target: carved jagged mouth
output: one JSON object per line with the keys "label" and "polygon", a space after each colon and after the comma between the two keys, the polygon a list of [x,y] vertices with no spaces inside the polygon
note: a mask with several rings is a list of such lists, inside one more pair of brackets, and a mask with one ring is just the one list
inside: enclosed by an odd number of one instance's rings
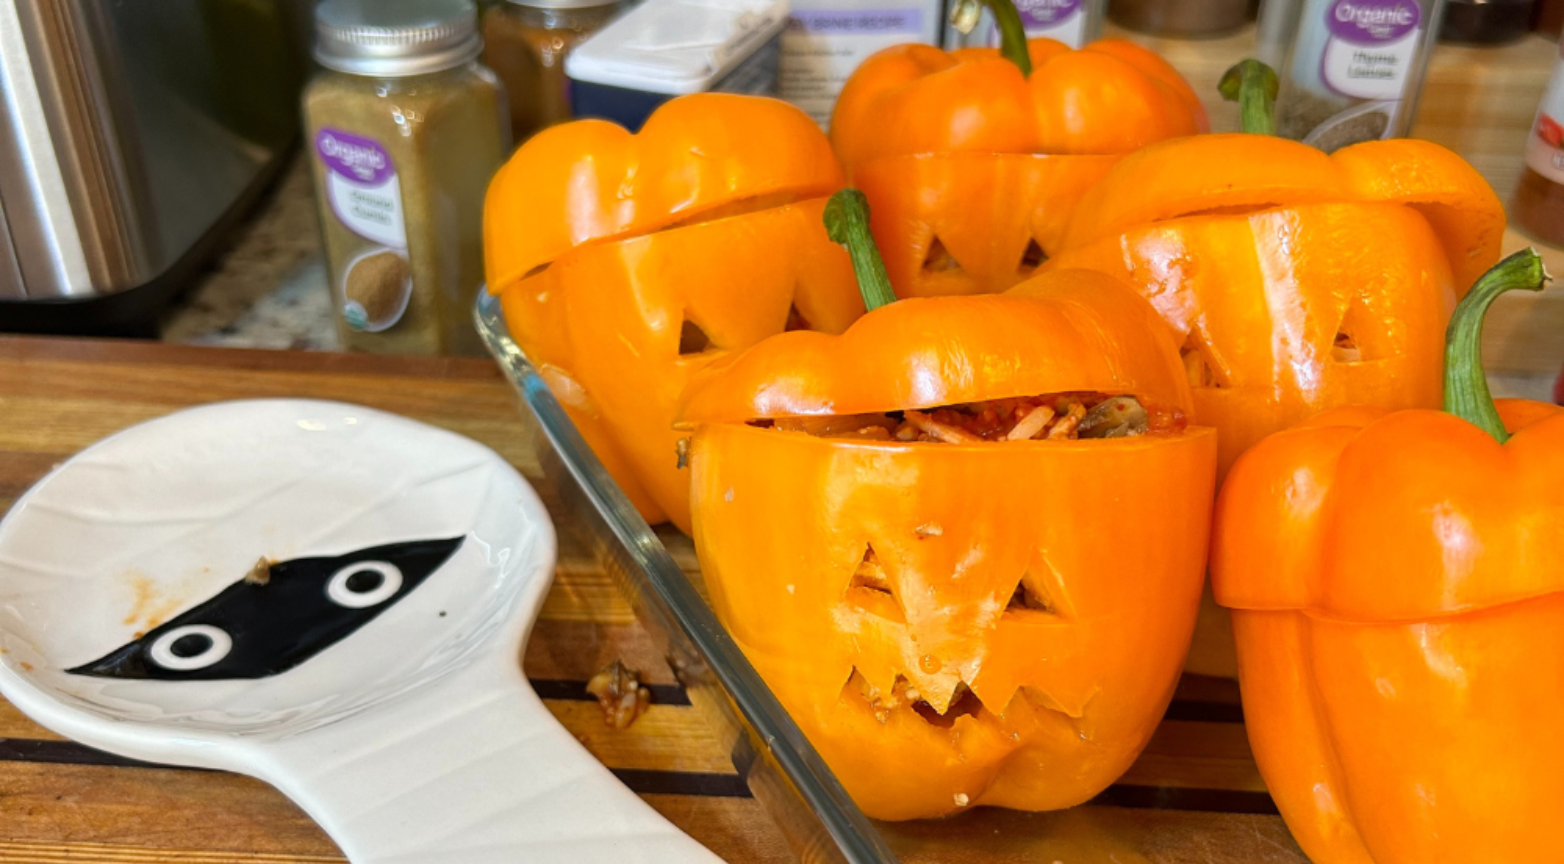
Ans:
{"label": "carved jagged mouth", "polygon": [[[907,675],[898,674],[888,691],[876,686],[855,667],[843,688],[842,698],[862,699],[882,723],[887,722],[892,711],[910,711],[932,726],[949,729],[962,717],[980,718],[987,715],[1005,713],[991,711],[965,681],[956,682],[943,712],[937,706],[940,700],[931,701]],[[846,597],[847,603],[863,613],[903,625],[907,618],[893,584],[872,546],[866,544],[865,552],[852,577]],[[1030,616],[1068,616],[1055,599],[1049,586],[1057,581],[1035,565],[1025,573],[1012,592],[1002,613],[1000,626],[1014,626],[1003,623]],[[1029,710],[1045,710],[1073,721],[1077,719],[1045,694],[1033,687],[1021,686],[1012,697],[1012,706],[1019,700]]]}
{"label": "carved jagged mouth", "polygon": [[887,723],[893,712],[910,712],[932,727],[951,730],[960,718],[970,717],[977,721],[988,720],[995,723],[1000,715],[1020,708],[1033,712],[1043,712],[1079,731],[1082,717],[1065,710],[1043,692],[1032,686],[1020,686],[1002,712],[993,711],[964,683],[959,684],[947,710],[942,714],[918,692],[905,676],[898,675],[891,690],[886,692],[874,687],[855,667],[841,692],[841,699],[862,700],[873,712],[878,722]]}
{"label": "carved jagged mouth", "polygon": [[[717,343],[699,323],[691,317],[691,311],[687,308],[681,327],[678,352],[681,357],[689,357],[727,349],[731,347]],[[783,331],[814,330],[813,326],[795,304],[790,307],[783,327]]]}
{"label": "carved jagged mouth", "polygon": [[[846,599],[858,609],[905,624],[905,613],[896,597],[891,582],[872,545],[866,545],[865,552],[850,581]],[[1057,614],[1061,612],[1051,594],[1049,584],[1057,579],[1047,580],[1032,570],[1028,570],[1017,584],[1007,602],[1004,615],[1012,615],[1034,613]]]}
{"label": "carved jagged mouth", "polygon": [[887,693],[876,687],[854,668],[843,690],[843,698],[862,698],[882,723],[888,721],[890,712],[899,709],[910,710],[932,726],[951,728],[960,716],[981,716],[986,710],[980,699],[964,684],[959,684],[947,710],[942,714],[918,692],[905,676],[898,675],[891,690]]}
{"label": "carved jagged mouth", "polygon": [[[950,252],[941,239],[936,235],[930,239],[921,268],[922,274],[926,277],[938,277],[947,274],[959,274],[965,272],[965,268]],[[1049,259],[1049,255],[1035,239],[1030,239],[1016,265],[1015,272],[1022,277],[1028,276]]]}

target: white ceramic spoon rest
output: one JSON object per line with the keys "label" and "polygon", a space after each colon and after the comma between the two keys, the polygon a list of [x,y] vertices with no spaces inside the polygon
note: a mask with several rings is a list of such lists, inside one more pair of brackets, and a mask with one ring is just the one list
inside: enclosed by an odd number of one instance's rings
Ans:
{"label": "white ceramic spoon rest", "polygon": [[363,407],[301,399],[222,403],[188,410],[134,427],[89,448],[51,473],[16,503],[0,528],[0,693],[44,726],[87,744],[135,759],[248,773],[278,787],[320,823],[354,863],[479,864],[699,864],[718,860],[621,785],[548,712],[520,673],[519,655],[552,578],[556,542],[547,513],[527,483],[491,450],[458,435]]}

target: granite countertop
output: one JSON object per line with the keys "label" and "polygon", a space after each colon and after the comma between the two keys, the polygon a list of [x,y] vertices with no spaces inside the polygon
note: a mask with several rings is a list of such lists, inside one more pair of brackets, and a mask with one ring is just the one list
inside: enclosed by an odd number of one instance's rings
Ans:
{"label": "granite countertop", "polygon": [[276,184],[183,298],[167,310],[159,327],[162,341],[216,346],[340,351],[321,245],[315,199],[305,160],[295,153]]}

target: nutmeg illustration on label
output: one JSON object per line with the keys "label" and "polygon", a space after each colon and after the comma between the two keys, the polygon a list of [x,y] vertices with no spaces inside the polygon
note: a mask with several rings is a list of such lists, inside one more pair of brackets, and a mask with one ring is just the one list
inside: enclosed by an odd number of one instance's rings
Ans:
{"label": "nutmeg illustration on label", "polygon": [[410,265],[402,254],[389,248],[362,254],[350,264],[343,279],[343,318],[349,326],[356,330],[375,332],[389,328],[402,318],[408,304],[412,287]]}

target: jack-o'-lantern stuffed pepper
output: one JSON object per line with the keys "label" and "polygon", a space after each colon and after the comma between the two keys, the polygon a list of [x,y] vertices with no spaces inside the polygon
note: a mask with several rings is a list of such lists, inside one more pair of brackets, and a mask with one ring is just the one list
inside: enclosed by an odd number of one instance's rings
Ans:
{"label": "jack-o'-lantern stuffed pepper", "polygon": [[894,46],[869,57],[846,83],[832,118],[831,139],[852,183],[866,193],[873,211],[872,229],[883,252],[893,287],[902,297],[1000,292],[1031,276],[1038,264],[1057,251],[1068,216],[1076,201],[1124,154],[1160,140],[1207,131],[1207,118],[1198,98],[1175,70],[1154,53],[1123,40],[1101,40],[1075,51],[1052,39],[1027,39],[1012,0],[985,0],[1000,26],[1001,48],[968,48],[950,52],[919,44]]}
{"label": "jack-o'-lantern stuffed pepper", "polygon": [[[1225,78],[1226,93],[1242,98],[1245,133],[1206,135],[1155,144],[1123,159],[1082,199],[1071,220],[1061,252],[1042,268],[1090,268],[1124,280],[1152,302],[1176,335],[1193,392],[1194,420],[1220,430],[1219,481],[1239,455],[1263,437],[1333,406],[1364,404],[1395,409],[1438,406],[1443,331],[1457,299],[1498,256],[1505,223],[1503,205],[1482,177],[1464,160],[1436,144],[1410,139],[1371,141],[1329,153],[1269,135],[1274,72],[1248,60]],[[1225,614],[1208,600],[1190,657],[1190,671],[1230,675],[1237,673]]]}
{"label": "jack-o'-lantern stuffed pepper", "polygon": [[884,820],[933,817],[981,804],[1042,811],[1089,800],[1121,774],[1145,745],[1173,692],[1191,632],[1203,575],[1217,449],[1213,430],[1187,426],[1188,392],[1173,344],[1148,304],[1111,279],[1087,272],[1052,274],[1000,295],[895,300],[850,189],[827,210],[837,237],[848,236],[871,311],[840,336],[788,332],[701,370],[687,392],[680,422],[694,428],[691,458],[695,542],[714,607],[726,627],[864,812]]}
{"label": "jack-o'-lantern stuffed pepper", "polygon": [[612,123],[588,119],[550,128],[529,140],[494,179],[485,205],[485,251],[490,290],[501,297],[509,329],[607,469],[650,524],[668,520],[688,532],[688,476],[679,469],[672,420],[679,395],[692,372],[714,359],[790,328],[842,332],[863,310],[847,258],[827,237],[819,223],[825,197],[842,186],[842,175],[824,135],[802,111],[777,100],[722,94],[699,94],[666,102],[635,135]]}
{"label": "jack-o'-lantern stuffed pepper", "polygon": [[[1180,340],[1193,394],[1196,421],[1221,430],[1221,472],[1262,437],[1332,406],[1361,404],[1393,408],[1438,406],[1444,328],[1457,299],[1497,260],[1505,224],[1503,205],[1479,173],[1460,157],[1436,144],[1409,138],[1367,142],[1327,154],[1301,143],[1252,132],[1200,136],[1155,144],[1123,159],[1080,201],[1065,235],[1064,250],[1042,268],[1087,268],[1122,278],[1151,301]],[[1262,98],[1245,105],[1245,128],[1269,129],[1269,106]],[[1257,79],[1244,93],[1264,92],[1265,82]]]}
{"label": "jack-o'-lantern stuffed pepper", "polygon": [[1564,408],[1539,402],[1490,400],[1479,358],[1480,321],[1491,299],[1509,288],[1541,289],[1545,275],[1531,250],[1513,255],[1473,287],[1450,322],[1443,411],[1344,407],[1261,441],[1235,464],[1220,497],[1211,566],[1217,600],[1233,610],[1246,726],[1260,770],[1293,834],[1315,864],[1424,864],[1436,861],[1557,861],[1556,817],[1564,806],[1564,738],[1564,439]]}

